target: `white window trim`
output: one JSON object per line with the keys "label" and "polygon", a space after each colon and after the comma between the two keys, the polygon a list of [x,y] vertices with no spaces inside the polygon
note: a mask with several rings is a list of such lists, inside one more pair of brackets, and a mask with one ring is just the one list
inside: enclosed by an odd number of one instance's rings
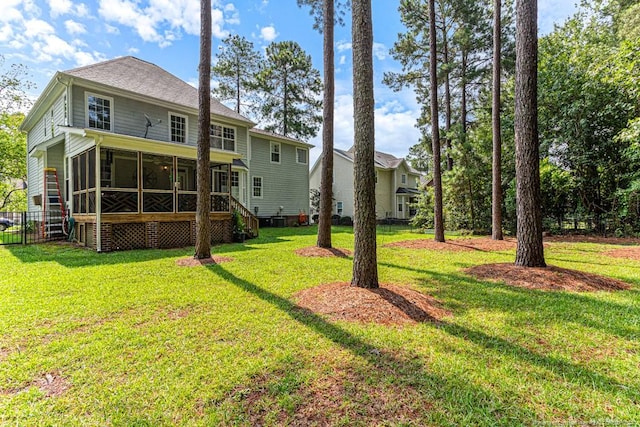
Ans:
{"label": "white window trim", "polygon": [[[252,176],[251,181],[251,192],[252,198],[259,199],[263,199],[264,197],[264,180],[262,176]],[[259,178],[261,183],[260,187],[261,191],[260,192],[260,196],[255,196],[254,189],[256,188],[254,180],[255,178]]]}
{"label": "white window trim", "polygon": [[115,125],[115,106],[114,99],[111,97],[91,92],[85,92],[85,124],[87,128],[90,128],[89,123],[89,105],[88,98],[91,96],[99,98],[110,101],[111,108],[110,121],[110,128],[108,131],[103,129],[93,128],[90,129],[96,129],[107,132],[114,133]]}
{"label": "white window trim", "polygon": [[[222,127],[222,146],[221,150],[224,151],[230,151],[224,149],[224,128],[233,129],[234,131],[234,149],[230,152],[236,152],[237,147],[238,143],[238,131],[237,127],[233,126],[226,125],[221,123],[214,122],[210,122],[210,126],[214,125]],[[210,137],[213,138],[212,134]]]}
{"label": "white window trim", "polygon": [[[336,214],[341,216],[344,211],[344,202],[342,201],[336,201]],[[340,208],[338,207],[340,204]],[[341,211],[343,212],[340,212]]]}
{"label": "white window trim", "polygon": [[[173,143],[184,144],[188,144],[189,140],[189,117],[186,115],[170,111],[168,113],[168,141]],[[171,117],[173,116],[180,117],[185,119],[185,142],[172,141],[172,124]]]}
{"label": "white window trim", "polygon": [[405,185],[407,185],[408,181],[408,179],[407,174],[401,174],[401,183]]}
{"label": "white window trim", "polygon": [[[282,147],[281,143],[275,142],[270,142],[270,153],[269,157],[270,159],[270,163],[275,164],[281,164],[282,160]],[[273,154],[274,153],[273,148],[274,146],[278,146],[278,155],[279,161],[273,161],[272,153]]]}
{"label": "white window trim", "polygon": [[[309,150],[305,148],[296,147],[296,163],[298,164],[302,164],[307,165],[308,163],[309,154]],[[306,161],[304,162],[300,162],[299,159],[298,150],[306,152],[305,153],[305,157]]]}

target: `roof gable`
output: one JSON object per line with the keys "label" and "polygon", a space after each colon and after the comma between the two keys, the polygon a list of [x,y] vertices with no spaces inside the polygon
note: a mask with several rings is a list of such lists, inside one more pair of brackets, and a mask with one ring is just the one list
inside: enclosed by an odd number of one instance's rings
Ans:
{"label": "roof gable", "polygon": [[[198,93],[197,89],[170,73],[156,65],[131,56],[126,56],[62,72],[60,74],[81,79],[152,98],[193,109],[198,109]],[[216,115],[244,122],[251,123],[251,121],[216,100],[211,99],[211,114]]]}

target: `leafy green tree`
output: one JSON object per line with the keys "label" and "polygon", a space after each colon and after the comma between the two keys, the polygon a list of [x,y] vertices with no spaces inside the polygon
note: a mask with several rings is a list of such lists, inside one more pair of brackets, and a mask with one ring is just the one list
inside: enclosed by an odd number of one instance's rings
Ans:
{"label": "leafy green tree", "polygon": [[26,66],[18,64],[12,64],[6,69],[4,56],[0,55],[0,209],[18,211],[26,210],[26,196],[22,185],[26,180],[26,135],[20,131],[20,126],[24,119],[23,111],[31,104],[26,92],[35,86],[28,78],[28,70]]}
{"label": "leafy green tree", "polygon": [[21,113],[17,113],[9,114],[0,112],[0,209],[4,209],[16,211],[26,210],[26,199],[21,183],[26,180],[26,135],[20,131],[19,127],[25,116]]}
{"label": "leafy green tree", "polygon": [[541,192],[542,210],[544,218],[553,218],[559,229],[562,228],[567,212],[572,211],[573,201],[572,196],[574,188],[573,180],[570,172],[559,167],[553,163],[547,158],[541,160],[540,169],[540,175],[541,187],[545,190]]}
{"label": "leafy green tree", "polygon": [[31,103],[26,95],[26,91],[35,87],[35,84],[28,80],[28,71],[27,67],[21,64],[12,64],[5,70],[5,59],[3,55],[0,55],[0,113],[9,113],[23,111],[30,107]]}
{"label": "leafy green tree", "polygon": [[254,85],[254,77],[257,72],[259,62],[261,58],[259,53],[254,47],[252,43],[242,36],[236,35],[231,35],[222,40],[215,62],[211,70],[217,84],[212,91],[213,96],[222,101],[234,101],[236,112],[253,117],[257,102],[256,92]]}
{"label": "leafy green tree", "polygon": [[640,90],[637,83],[640,72],[640,52],[638,42],[618,41],[615,29],[610,22],[589,19],[581,12],[540,42],[540,130],[542,149],[564,169],[569,170],[573,175],[579,203],[593,220],[597,229],[604,232],[607,220],[615,222],[618,189],[626,188],[630,184],[629,163],[622,161],[629,146],[630,140],[615,138],[629,126],[630,120],[640,116]]}
{"label": "leafy green tree", "polygon": [[260,109],[261,118],[265,125],[265,129],[285,136],[306,140],[316,135],[322,121],[322,116],[320,112],[322,105],[320,94],[322,90],[322,82],[319,71],[313,68],[311,58],[296,42],[289,41],[271,43],[266,49],[266,60],[261,64],[260,69],[256,77],[256,84],[261,94],[262,102]]}

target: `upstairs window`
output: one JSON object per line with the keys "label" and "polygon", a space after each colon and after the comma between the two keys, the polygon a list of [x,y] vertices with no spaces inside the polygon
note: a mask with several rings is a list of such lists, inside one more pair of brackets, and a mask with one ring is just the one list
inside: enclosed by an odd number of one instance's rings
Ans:
{"label": "upstairs window", "polygon": [[224,126],[215,124],[210,124],[211,148],[218,149],[228,151],[235,151],[236,132],[234,128]]}
{"label": "upstairs window", "polygon": [[106,97],[94,94],[87,93],[86,97],[87,113],[87,124],[89,128],[104,130],[109,132],[113,131],[113,98]]}
{"label": "upstairs window", "polygon": [[297,163],[302,164],[307,164],[308,160],[307,159],[308,150],[306,149],[300,148],[296,148],[296,153]]}
{"label": "upstairs window", "polygon": [[188,118],[185,116],[173,113],[169,113],[170,123],[170,141],[180,143],[186,143],[187,139],[187,132]]}
{"label": "upstairs window", "polygon": [[280,163],[280,150],[281,146],[280,143],[271,142],[270,146],[271,158],[271,163]]}
{"label": "upstairs window", "polygon": [[262,198],[262,177],[253,176],[253,197],[258,198]]}
{"label": "upstairs window", "polygon": [[401,183],[405,185],[407,184],[407,176],[406,174],[402,174],[401,177]]}

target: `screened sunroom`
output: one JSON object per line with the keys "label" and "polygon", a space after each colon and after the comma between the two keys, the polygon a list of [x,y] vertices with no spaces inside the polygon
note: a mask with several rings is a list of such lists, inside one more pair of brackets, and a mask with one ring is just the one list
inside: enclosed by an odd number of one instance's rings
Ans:
{"label": "screened sunroom", "polygon": [[[100,251],[108,251],[141,248],[166,248],[192,245],[195,241],[195,215],[197,203],[196,147],[171,147],[171,151],[178,151],[173,156],[165,146],[139,141],[140,150],[134,150],[129,140],[126,144],[116,144],[119,140],[115,138],[111,141],[98,139],[96,144],[68,158],[68,171],[65,186],[70,213],[76,224],[76,239],[81,243]],[[209,168],[212,233],[212,243],[231,242],[231,213],[233,209],[243,209],[242,205],[232,197],[232,186],[237,184],[238,171],[231,169],[235,153],[218,153],[213,149]]]}

